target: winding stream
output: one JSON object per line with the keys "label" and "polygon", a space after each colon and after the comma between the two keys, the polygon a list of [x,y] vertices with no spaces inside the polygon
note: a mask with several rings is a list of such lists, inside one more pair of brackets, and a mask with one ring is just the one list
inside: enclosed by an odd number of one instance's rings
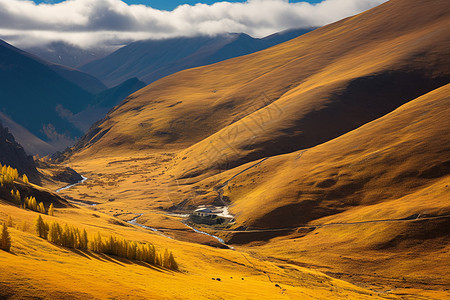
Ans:
{"label": "winding stream", "polygon": [[138,214],[137,215],[137,216],[131,220],[129,221],[127,221],[127,223],[138,226],[142,228],[150,230],[157,233],[162,236],[170,239],[174,239],[173,238],[164,234],[160,231],[154,228],[143,225],[139,223],[137,223],[137,219],[143,215],[142,213]]}
{"label": "winding stream", "polygon": [[[147,226],[141,224],[137,222],[137,219],[143,215],[143,213],[140,213],[135,217],[129,221],[126,222],[130,224],[138,226],[145,229],[150,230],[157,233],[162,236],[170,239],[174,239],[171,237],[166,235],[160,231],[154,228]],[[226,244],[225,244],[224,240],[216,236],[203,231],[201,231],[189,225],[185,222],[182,222],[184,225],[191,229],[195,232],[201,234],[206,235],[215,239],[223,245],[224,245],[230,249],[234,250],[234,248]],[[77,185],[85,182],[88,178],[82,175],[81,174],[82,179],[76,183],[65,186],[56,190],[56,194],[62,191],[73,187]],[[228,210],[224,211],[223,210],[223,214],[228,215]],[[97,204],[89,204],[88,205],[94,206]]]}
{"label": "winding stream", "polygon": [[81,174],[82,179],[76,183],[68,185],[64,187],[58,189],[54,192],[58,193],[62,191],[73,187],[86,181],[88,178],[82,175]]}
{"label": "winding stream", "polygon": [[235,250],[235,248],[226,244],[224,240],[219,237],[216,236],[199,230],[189,225],[185,222],[182,222],[183,224],[191,229],[197,233],[201,234],[206,235],[215,239],[221,243],[223,245],[227,247],[232,250]]}

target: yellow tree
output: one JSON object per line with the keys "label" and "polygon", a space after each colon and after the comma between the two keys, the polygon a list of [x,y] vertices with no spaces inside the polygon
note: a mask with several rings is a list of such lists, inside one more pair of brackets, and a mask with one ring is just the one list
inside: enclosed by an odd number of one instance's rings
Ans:
{"label": "yellow tree", "polygon": [[61,229],[60,225],[56,222],[54,222],[50,225],[48,237],[49,241],[55,243],[53,244],[61,245]]}
{"label": "yellow tree", "polygon": [[169,256],[170,256],[167,247],[164,252],[162,264],[163,267],[168,268],[169,268]]}
{"label": "yellow tree", "polygon": [[25,184],[29,184],[29,180],[26,174],[23,174],[23,181]]}
{"label": "yellow tree", "polygon": [[2,170],[1,171],[2,175],[6,176],[7,174],[7,167],[5,164],[3,167],[2,165]]}
{"label": "yellow tree", "polygon": [[91,250],[95,252],[101,253],[103,250],[103,245],[101,235],[98,231],[97,235],[94,235],[93,242],[92,240],[91,246]]}
{"label": "yellow tree", "polygon": [[127,258],[130,259],[135,259],[136,257],[136,252],[137,246],[136,242],[132,241],[133,242],[128,242],[127,253]]}
{"label": "yellow tree", "polygon": [[31,196],[32,197],[27,198],[27,207],[32,210],[37,211],[37,205],[36,198]]}
{"label": "yellow tree", "polygon": [[42,202],[40,202],[37,208],[38,212],[43,213],[41,214],[45,214],[45,208]]}
{"label": "yellow tree", "polygon": [[20,193],[17,189],[15,192],[13,188],[10,193],[11,195],[12,202],[16,203],[17,204],[21,204],[21,198]]}
{"label": "yellow tree", "polygon": [[7,225],[9,227],[13,227],[13,221],[11,216],[8,216]]}
{"label": "yellow tree", "polygon": [[42,238],[47,239],[48,231],[48,224],[45,223],[42,218],[41,215],[38,215],[38,216],[35,223],[35,229],[38,236]]}
{"label": "yellow tree", "polygon": [[48,214],[49,216],[53,216],[54,214],[54,208],[53,203],[51,203],[48,209]]}
{"label": "yellow tree", "polygon": [[73,234],[73,240],[74,238],[73,246],[74,248],[79,249],[81,244],[81,234],[78,228],[72,228]]}
{"label": "yellow tree", "polygon": [[154,245],[149,245],[149,263],[153,265],[157,264],[156,263],[156,249]]}
{"label": "yellow tree", "polygon": [[16,190],[16,192],[14,198],[15,203],[19,204],[20,206],[21,202],[21,196],[19,190]]}
{"label": "yellow tree", "polygon": [[169,269],[176,271],[180,270],[179,269],[177,262],[176,262],[172,252],[170,252],[169,259]]}
{"label": "yellow tree", "polygon": [[6,251],[9,252],[11,247],[11,241],[9,233],[7,227],[5,223],[3,223],[2,229],[1,242],[0,247],[1,245],[1,249]]}
{"label": "yellow tree", "polygon": [[87,233],[85,229],[83,229],[83,231],[81,235],[80,245],[80,249],[85,250],[87,250],[88,246],[88,237]]}
{"label": "yellow tree", "polygon": [[17,180],[19,178],[19,174],[17,169],[12,169],[12,173],[11,175],[13,179],[13,180]]}
{"label": "yellow tree", "polygon": [[65,247],[70,247],[72,242],[71,230],[68,224],[65,224],[64,227],[62,235],[62,245]]}

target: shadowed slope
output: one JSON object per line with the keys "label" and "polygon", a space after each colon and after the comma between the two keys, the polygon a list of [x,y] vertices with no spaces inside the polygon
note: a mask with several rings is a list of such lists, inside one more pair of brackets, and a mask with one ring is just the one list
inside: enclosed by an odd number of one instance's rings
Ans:
{"label": "shadowed slope", "polygon": [[[118,152],[138,151],[148,149],[188,149],[179,155],[178,176],[193,176],[214,168],[225,169],[266,156],[290,152],[325,142],[389,112],[401,105],[448,82],[449,63],[446,55],[450,50],[450,44],[446,38],[448,32],[449,6],[446,1],[416,1],[413,6],[409,1],[398,0],[389,2],[367,12],[324,27],[285,43],[257,53],[204,67],[183,71],[160,80],[135,93],[113,111],[89,133],[75,149],[87,155],[108,149]],[[212,150],[211,145],[220,150]]]}
{"label": "shadowed slope", "polygon": [[77,113],[87,106],[92,96],[86,91],[74,83],[61,76],[42,61],[0,40],[0,98],[2,102],[1,111],[6,115],[41,139],[56,147],[65,147],[74,136],[78,136],[83,133],[73,126],[65,117],[68,112]]}
{"label": "shadowed slope", "polygon": [[[444,201],[435,201],[433,195],[426,203],[423,197],[415,199],[411,197],[402,199],[403,205],[397,200],[422,188],[449,174],[450,170],[450,146],[448,142],[450,123],[448,118],[450,103],[450,85],[446,85],[406,104],[389,114],[327,143],[302,151],[270,158],[252,170],[239,176],[229,183],[225,193],[233,203],[232,211],[236,213],[238,224],[255,228],[271,228],[294,227],[331,215],[354,209],[359,208],[358,221],[378,219],[401,218],[416,214],[441,215],[450,212],[449,204]],[[361,212],[364,207],[377,204],[377,215],[365,216]],[[343,221],[355,221],[347,218]]]}
{"label": "shadowed slope", "polygon": [[23,143],[27,151],[31,154],[47,155],[71,145],[96,121],[105,116],[109,109],[116,105],[128,95],[145,86],[144,82],[132,79],[113,88],[109,89],[99,80],[85,73],[64,66],[52,64],[12,46],[0,40],[0,98],[1,102],[0,113],[0,118],[9,123],[12,131]]}
{"label": "shadowed slope", "polygon": [[10,166],[17,169],[20,175],[26,174],[31,182],[38,184],[40,183],[39,173],[38,173],[33,157],[27,155],[22,146],[17,143],[13,135],[9,132],[8,128],[4,128],[0,120],[0,162],[2,166]]}
{"label": "shadowed slope", "polygon": [[14,136],[18,143],[22,145],[27,153],[33,154],[41,156],[44,156],[50,153],[54,153],[57,149],[33,134],[28,130],[19,124],[15,122],[2,113],[0,111],[0,120],[3,124],[5,128],[6,127],[11,131],[9,132],[14,132]]}

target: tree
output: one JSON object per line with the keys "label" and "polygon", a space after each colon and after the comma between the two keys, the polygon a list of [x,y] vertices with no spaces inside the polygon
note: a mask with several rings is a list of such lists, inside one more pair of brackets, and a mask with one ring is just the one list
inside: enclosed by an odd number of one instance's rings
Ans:
{"label": "tree", "polygon": [[72,230],[69,226],[68,224],[65,224],[63,231],[62,238],[62,245],[65,247],[73,248],[74,240],[74,238]]}
{"label": "tree", "polygon": [[42,202],[41,201],[37,207],[38,212],[43,213],[41,214],[45,214],[45,208]]}
{"label": "tree", "polygon": [[97,235],[94,235],[93,242],[92,240],[91,246],[91,250],[95,252],[99,253],[103,252],[103,245],[101,235],[98,231]]}
{"label": "tree", "polygon": [[172,252],[170,252],[169,259],[169,269],[176,271],[180,270],[179,269],[177,262],[176,262]]}
{"label": "tree", "polygon": [[162,264],[163,267],[168,268],[169,268],[169,256],[170,256],[167,247],[164,252]]}
{"label": "tree", "polygon": [[62,245],[62,231],[60,225],[56,222],[54,222],[50,225],[48,237],[49,241],[53,243],[58,245]]}
{"label": "tree", "polygon": [[26,174],[23,174],[23,181],[25,184],[29,184],[29,180]]}
{"label": "tree", "polygon": [[51,203],[48,209],[48,214],[49,216],[53,216],[54,214],[54,208],[53,203]]}
{"label": "tree", "polygon": [[9,252],[11,247],[11,241],[9,233],[7,227],[5,223],[3,223],[2,229],[1,242],[0,246],[2,250]]}
{"label": "tree", "polygon": [[87,250],[88,246],[88,237],[87,233],[85,229],[83,229],[83,233],[81,235],[80,245],[80,249],[85,250]]}
{"label": "tree", "polygon": [[10,193],[11,193],[11,198],[13,202],[20,205],[21,203],[21,196],[19,191],[18,190],[14,191],[13,188]]}
{"label": "tree", "polygon": [[37,198],[30,196],[32,197],[26,197],[25,200],[25,204],[26,208],[36,211],[38,210],[36,199]]}
{"label": "tree", "polygon": [[48,228],[48,224],[45,223],[41,216],[42,215],[39,215],[36,220],[35,225],[35,229],[38,236],[42,238],[47,239],[49,227]]}
{"label": "tree", "polygon": [[127,258],[131,260],[132,259],[136,259],[136,252],[137,246],[136,242],[132,241],[133,242],[128,242],[127,253]]}
{"label": "tree", "polygon": [[158,266],[162,266],[162,258],[160,254],[156,253],[155,256],[155,265]]}
{"label": "tree", "polygon": [[9,227],[13,227],[13,221],[11,216],[8,216],[7,222],[7,226]]}

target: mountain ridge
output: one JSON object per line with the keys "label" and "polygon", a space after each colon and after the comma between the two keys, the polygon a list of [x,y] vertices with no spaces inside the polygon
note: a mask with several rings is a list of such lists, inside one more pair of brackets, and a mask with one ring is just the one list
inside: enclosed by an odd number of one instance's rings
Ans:
{"label": "mountain ridge", "polygon": [[185,69],[206,65],[234,57],[244,55],[267,48],[308,32],[312,29],[295,29],[273,34],[261,39],[256,39],[242,33],[220,35],[213,37],[205,36],[172,38],[160,40],[137,41],[117,50],[108,56],[81,66],[80,70],[95,76],[111,86],[133,77],[137,77],[148,84],[166,76]]}
{"label": "mountain ridge", "polygon": [[[108,136],[114,137],[116,145],[131,146],[135,148],[187,148],[179,157],[201,157],[210,143],[220,145],[230,136],[233,150],[227,149],[222,153],[230,163],[237,164],[273,154],[280,154],[276,147],[283,144],[295,146],[282,151],[284,153],[311,146],[349,131],[396,108],[400,105],[449,81],[448,64],[444,54],[450,46],[435,31],[449,30],[442,26],[446,21],[445,9],[434,13],[433,17],[419,18],[420,12],[417,8],[406,17],[401,15],[404,5],[401,1],[387,2],[376,9],[321,28],[293,40],[259,52],[212,65],[183,71],[161,79],[132,95],[119,106],[114,109],[97,129],[106,143]],[[360,39],[367,32],[355,34],[347,29],[362,26],[370,14],[375,20],[368,29],[373,34],[369,44],[361,44]],[[385,22],[377,16],[390,10],[397,16],[389,28],[402,28],[400,32],[382,30]],[[283,110],[283,114],[272,119],[269,127],[263,128],[251,120],[263,120],[277,113],[277,106]],[[331,105],[341,111],[342,123],[334,117],[323,123],[321,118],[330,118]],[[194,159],[181,161],[186,171],[195,169],[199,162]],[[110,120],[125,114],[129,125],[110,126],[118,122]],[[332,52],[325,45],[329,44],[329,35],[340,40]],[[244,149],[250,139],[253,145],[260,145],[265,152],[258,153],[258,149]],[[138,130],[132,134],[122,135],[120,131],[131,132],[131,127],[138,128],[141,123],[145,130]],[[214,160],[205,165],[206,170],[224,163]],[[271,141],[278,146],[272,148],[264,146],[265,141]],[[402,97],[400,86],[406,86],[405,91],[411,95]],[[227,132],[246,131],[238,137]],[[369,87],[371,91],[366,98],[360,98]],[[99,141],[98,148],[109,147]],[[316,129],[322,130],[320,135],[313,135]],[[373,62],[373,57],[381,57],[380,61]],[[282,105],[289,105],[289,109],[284,110]],[[190,124],[189,130],[182,124]],[[203,105],[211,110],[200,109]],[[399,25],[406,22],[409,27]],[[307,98],[316,99],[308,103]],[[161,111],[161,116],[153,112]],[[329,128],[321,129],[325,124]],[[417,33],[411,34],[418,27]],[[283,143],[275,142],[284,139]]]}
{"label": "mountain ridge", "polygon": [[[9,123],[15,134],[23,141],[26,148],[32,154],[48,155],[50,151],[62,150],[76,141],[93,122],[103,117],[107,109],[91,115],[88,119],[79,118],[75,121],[72,120],[73,116],[83,112],[91,107],[95,102],[108,100],[104,97],[110,96],[109,105],[113,106],[132,92],[143,87],[143,83],[138,83],[134,85],[126,84],[108,91],[105,85],[99,80],[81,71],[47,62],[37,57],[0,40],[0,97],[2,101],[0,109],[4,121]],[[29,141],[22,140],[25,136],[29,137]],[[122,92],[113,94],[118,88]],[[24,127],[28,132],[23,131]]]}

